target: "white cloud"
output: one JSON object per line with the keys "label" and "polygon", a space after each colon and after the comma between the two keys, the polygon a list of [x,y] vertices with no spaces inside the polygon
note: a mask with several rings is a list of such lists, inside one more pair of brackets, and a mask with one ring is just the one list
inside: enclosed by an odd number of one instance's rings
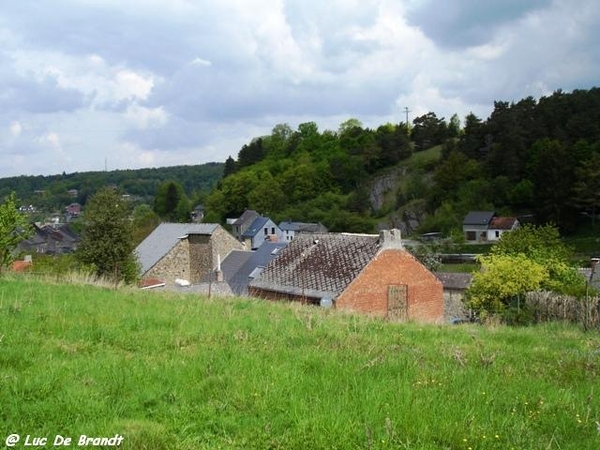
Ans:
{"label": "white cloud", "polygon": [[142,129],[146,129],[150,127],[159,127],[165,125],[168,120],[168,116],[163,107],[151,108],[144,107],[135,103],[128,106],[125,116],[127,119],[137,127]]}
{"label": "white cloud", "polygon": [[[558,89],[589,88],[596,84],[600,66],[600,46],[595,35],[600,23],[600,3],[594,0],[547,0],[487,2],[476,0],[361,0],[229,0],[221,1],[99,0],[42,2],[22,0],[5,4],[0,17],[0,84],[4,87],[0,93],[0,151],[3,157],[0,176],[32,171],[43,173],[100,170],[107,156],[110,168],[122,168],[222,161],[255,136],[268,133],[276,123],[288,122],[294,127],[305,121],[316,121],[321,129],[332,129],[351,116],[372,127],[390,121],[405,121],[404,106],[412,110],[410,119],[430,111],[448,119],[455,112],[462,117],[471,111],[485,119],[495,100],[517,100],[529,95],[540,96]],[[27,155],[25,164],[15,163],[14,155]]]}
{"label": "white cloud", "polygon": [[22,132],[23,128],[19,121],[13,121],[10,125],[9,129],[12,136],[16,138],[20,136]]}
{"label": "white cloud", "polygon": [[197,57],[189,63],[193,65],[204,66],[208,67],[212,66],[212,62],[208,60]]}

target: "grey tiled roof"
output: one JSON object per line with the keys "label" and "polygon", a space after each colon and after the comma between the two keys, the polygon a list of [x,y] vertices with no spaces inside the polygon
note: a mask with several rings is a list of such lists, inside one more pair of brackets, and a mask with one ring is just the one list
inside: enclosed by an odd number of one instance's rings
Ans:
{"label": "grey tiled roof", "polygon": [[[224,281],[230,285],[232,291],[237,295],[244,296],[248,294],[248,284],[250,280],[250,274],[259,267],[264,268],[271,260],[275,258],[278,254],[287,245],[283,243],[264,242],[257,250],[251,251],[233,250],[229,254],[223,261],[221,265]],[[211,274],[204,277],[203,281],[207,282],[215,274]]]}
{"label": "grey tiled roof", "polygon": [[135,251],[139,259],[141,266],[141,273],[144,274],[166,255],[179,241],[182,237],[193,234],[211,235],[219,225],[217,224],[207,224],[203,223],[197,224],[188,223],[184,224],[178,223],[162,223],[141,243],[138,246]]}
{"label": "grey tiled roof", "polygon": [[312,233],[321,232],[327,232],[326,227],[320,223],[307,223],[301,222],[283,221],[277,226],[283,231],[290,230],[288,231],[303,232],[314,232]]}
{"label": "grey tiled roof", "polygon": [[467,215],[463,221],[463,225],[488,225],[491,221],[495,214],[495,211],[470,211]]}
{"label": "grey tiled roof", "polygon": [[236,220],[232,224],[240,226],[245,224],[245,223],[253,221],[255,218],[259,217],[259,215],[256,211],[252,210],[245,210],[243,214]]}
{"label": "grey tiled roof", "polygon": [[379,236],[373,235],[364,235],[321,233],[301,234],[284,249],[280,251],[278,256],[268,265],[258,278],[251,282],[250,286],[267,290],[318,298],[329,297],[334,298],[341,294],[376,254],[379,249]]}
{"label": "grey tiled roof", "polygon": [[270,219],[266,217],[257,217],[247,229],[243,232],[242,237],[249,237],[251,238],[257,235],[264,227],[264,226]]}
{"label": "grey tiled roof", "polygon": [[472,279],[472,274],[468,273],[456,273],[438,272],[434,272],[435,276],[442,282],[444,289],[455,290],[466,290],[470,286]]}

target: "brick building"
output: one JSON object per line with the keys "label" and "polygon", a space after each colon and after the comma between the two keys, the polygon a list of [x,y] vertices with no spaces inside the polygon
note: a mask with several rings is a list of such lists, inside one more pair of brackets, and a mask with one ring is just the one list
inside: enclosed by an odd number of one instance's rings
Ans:
{"label": "brick building", "polygon": [[250,294],[257,297],[275,300],[293,300],[316,304],[333,304],[335,308],[367,313],[393,320],[406,321],[437,322],[443,320],[444,312],[442,283],[412,255],[403,248],[399,230],[384,231],[379,235],[333,234],[302,234],[296,237],[264,270],[250,285]]}
{"label": "brick building", "polygon": [[243,249],[243,245],[221,226],[217,224],[194,224],[162,223],[135,249],[141,266],[141,279],[155,279],[164,282],[167,286],[176,284],[176,280],[185,280],[191,283],[198,283],[208,273],[214,270],[217,266],[219,258],[223,259],[234,249]]}

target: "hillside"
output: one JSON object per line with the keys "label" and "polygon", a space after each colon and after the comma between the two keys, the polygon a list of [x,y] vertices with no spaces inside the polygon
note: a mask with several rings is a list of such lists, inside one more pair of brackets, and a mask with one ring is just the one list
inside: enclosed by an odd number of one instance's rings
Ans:
{"label": "hillside", "polygon": [[337,131],[319,130],[315,122],[301,123],[295,131],[286,124],[277,124],[270,135],[258,137],[242,147],[236,160],[230,158],[226,163],[224,181],[208,196],[207,205],[211,219],[222,222],[228,217],[237,217],[247,208],[256,209],[278,221],[291,217],[299,221],[320,222],[333,231],[368,232],[398,223],[414,223],[406,229],[410,232],[441,232],[447,235],[461,235],[462,218],[471,210],[493,210],[504,216],[527,216],[539,224],[554,223],[566,234],[575,232],[583,226],[596,225],[600,202],[600,88],[565,93],[560,90],[539,99],[528,97],[516,102],[495,101],[492,115],[484,120],[472,114],[465,116],[463,125],[455,114],[449,121],[431,112],[414,119],[411,124],[383,124],[375,128],[364,127],[358,119],[351,119],[341,124]]}
{"label": "hillside", "polygon": [[62,210],[64,206],[72,202],[86,203],[87,198],[101,188],[110,185],[116,186],[125,193],[151,203],[152,199],[161,183],[170,180],[176,180],[184,189],[188,197],[201,192],[208,193],[222,176],[224,163],[208,163],[202,165],[107,171],[103,172],[86,172],[45,176],[24,176],[4,178],[0,179],[0,199],[14,190],[23,205],[33,205],[37,208],[49,210]]}
{"label": "hillside", "polygon": [[300,448],[520,449],[554,448],[579,450],[597,448],[600,437],[600,401],[595,390],[600,383],[600,335],[561,325],[513,329],[497,327],[396,324],[299,305],[239,299],[214,299],[72,285],[43,284],[32,280],[4,278],[0,284],[0,421],[5,434],[56,437],[123,436],[123,449]]}

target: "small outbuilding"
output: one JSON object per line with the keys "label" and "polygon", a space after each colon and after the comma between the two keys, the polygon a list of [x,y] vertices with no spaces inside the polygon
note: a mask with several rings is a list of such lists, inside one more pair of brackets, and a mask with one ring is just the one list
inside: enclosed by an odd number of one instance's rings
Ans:
{"label": "small outbuilding", "polygon": [[250,295],[271,300],[291,300],[314,304],[332,305],[336,308],[360,312],[399,321],[442,322],[444,314],[442,282],[403,247],[399,230],[386,230],[377,235],[334,233],[301,233],[275,258],[249,286]]}

